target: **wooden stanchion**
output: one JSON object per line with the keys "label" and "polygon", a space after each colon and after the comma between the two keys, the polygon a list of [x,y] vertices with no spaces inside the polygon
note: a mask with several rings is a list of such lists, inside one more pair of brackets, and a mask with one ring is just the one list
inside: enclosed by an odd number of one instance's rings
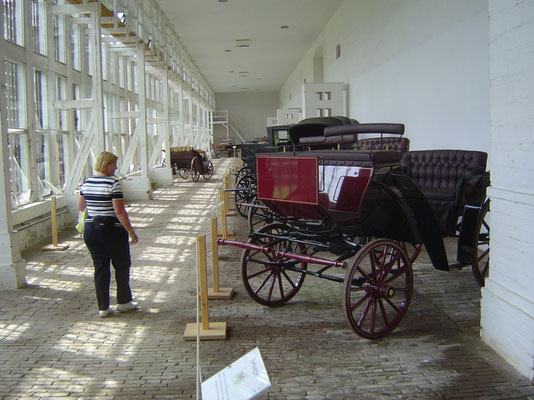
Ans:
{"label": "wooden stanchion", "polygon": [[206,253],[206,239],[205,235],[199,235],[197,238],[197,261],[199,272],[200,309],[201,313],[201,323],[187,323],[184,334],[184,340],[195,340],[198,334],[199,340],[205,340],[226,339],[227,335],[226,334],[227,329],[226,322],[209,322],[208,299],[207,276]]}
{"label": "wooden stanchion", "polygon": [[41,249],[47,251],[63,251],[70,247],[67,245],[59,245],[58,242],[57,218],[56,201],[56,197],[52,195],[51,200],[51,214],[52,236],[52,244],[46,246]]}
{"label": "wooden stanchion", "polygon": [[212,262],[212,266],[213,288],[208,288],[208,299],[221,299],[225,300],[233,298],[234,293],[234,288],[220,288],[219,285],[218,252],[218,246],[217,242],[218,234],[217,218],[211,218],[211,244]]}
{"label": "wooden stanchion", "polygon": [[229,236],[235,238],[235,233],[232,231],[228,231],[227,228],[227,223],[225,206],[224,201],[225,203],[225,193],[222,189],[219,192],[219,201],[223,203],[220,208],[221,230],[221,234],[220,232],[219,236],[222,236],[223,239],[228,239]]}
{"label": "wooden stanchion", "polygon": [[[225,200],[225,209],[227,216],[232,216],[236,215],[236,209],[234,205],[235,204],[231,204],[231,192],[226,190],[232,189],[231,188],[231,177],[229,173],[227,173],[224,177]],[[235,197],[235,192],[234,195]]]}

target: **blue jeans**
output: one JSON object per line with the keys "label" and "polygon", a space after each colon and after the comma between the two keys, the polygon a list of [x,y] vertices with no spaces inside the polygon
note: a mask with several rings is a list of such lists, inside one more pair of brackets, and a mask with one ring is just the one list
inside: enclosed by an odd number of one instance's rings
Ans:
{"label": "blue jeans", "polygon": [[116,296],[118,304],[122,304],[127,303],[132,300],[132,296],[129,281],[129,274],[131,263],[129,243],[129,236],[125,229],[121,227],[113,227],[108,231],[101,231],[95,229],[92,222],[86,222],[84,228],[84,241],[92,257],[94,266],[94,280],[99,311],[108,309],[110,304],[109,291],[111,278],[110,267],[110,261],[115,269],[115,279],[117,286],[117,291]]}

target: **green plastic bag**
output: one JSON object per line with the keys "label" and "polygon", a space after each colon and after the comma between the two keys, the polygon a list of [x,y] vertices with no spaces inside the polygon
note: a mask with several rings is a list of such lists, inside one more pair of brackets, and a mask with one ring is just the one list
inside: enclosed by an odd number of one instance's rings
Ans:
{"label": "green plastic bag", "polygon": [[84,232],[84,229],[85,221],[87,217],[87,212],[85,208],[84,211],[80,211],[79,213],[78,222],[76,226],[75,227],[77,231],[81,234],[85,233]]}

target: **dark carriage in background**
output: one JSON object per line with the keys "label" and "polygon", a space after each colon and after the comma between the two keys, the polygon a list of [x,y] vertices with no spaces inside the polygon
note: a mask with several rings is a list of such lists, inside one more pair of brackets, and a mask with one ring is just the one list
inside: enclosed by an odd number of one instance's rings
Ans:
{"label": "dark carriage in background", "polygon": [[171,149],[171,167],[174,175],[178,174],[183,179],[187,179],[190,177],[195,182],[199,180],[200,176],[207,180],[211,179],[214,172],[213,164],[208,158],[205,152],[201,150],[196,150],[192,149],[188,150],[175,150]]}
{"label": "dark carriage in background", "polygon": [[[269,306],[282,305],[296,295],[308,274],[343,284],[343,309],[347,322],[356,333],[368,339],[380,338],[394,330],[407,312],[413,291],[412,265],[424,245],[434,267],[442,271],[471,265],[477,282],[483,284],[489,259],[489,226],[485,220],[490,206],[485,194],[489,182],[485,153],[465,150],[439,150],[419,151],[375,150],[375,144],[368,150],[315,150],[257,154],[255,203],[250,209],[249,218],[254,211],[263,210],[261,223],[251,223],[249,242],[219,240],[219,244],[227,244],[243,248],[241,263],[241,276],[246,291],[258,303]],[[298,136],[299,143],[316,140],[337,136],[338,145],[356,144],[364,131],[374,130],[396,135],[399,144],[405,127],[400,124],[346,124],[324,127],[322,135]],[[449,264],[444,244],[445,237],[458,237],[457,261]],[[333,267],[345,268],[344,278],[328,272]],[[372,140],[381,139],[384,145],[385,135]]]}

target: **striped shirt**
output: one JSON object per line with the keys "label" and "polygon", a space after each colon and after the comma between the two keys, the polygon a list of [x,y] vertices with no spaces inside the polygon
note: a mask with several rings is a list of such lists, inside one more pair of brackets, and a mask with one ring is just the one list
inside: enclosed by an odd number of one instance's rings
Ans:
{"label": "striped shirt", "polygon": [[[92,221],[92,216],[105,216],[116,217],[112,201],[114,199],[123,199],[123,194],[120,181],[113,176],[109,177],[105,176],[93,176],[86,179],[82,185],[80,194],[85,198],[87,211],[87,221]],[[122,226],[117,220],[116,226]]]}

